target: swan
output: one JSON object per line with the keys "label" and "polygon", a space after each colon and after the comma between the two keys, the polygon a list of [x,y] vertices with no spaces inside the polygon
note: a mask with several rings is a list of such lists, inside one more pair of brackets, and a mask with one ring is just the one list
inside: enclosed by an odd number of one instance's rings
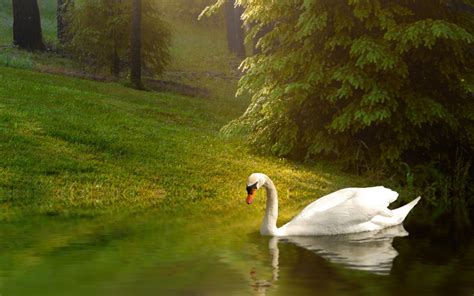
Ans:
{"label": "swan", "polygon": [[388,205],[397,199],[398,193],[382,186],[362,188],[345,188],[322,197],[311,203],[289,222],[280,228],[276,225],[278,214],[278,200],[277,191],[272,181],[267,175],[260,173],[253,173],[248,177],[246,190],[248,194],[246,201],[248,205],[252,203],[259,188],[265,187],[267,195],[266,210],[260,230],[261,234],[267,236],[306,236],[329,235],[355,233],[369,231],[375,231],[401,224],[409,212],[419,202],[420,196],[402,207],[392,210],[388,209]]}

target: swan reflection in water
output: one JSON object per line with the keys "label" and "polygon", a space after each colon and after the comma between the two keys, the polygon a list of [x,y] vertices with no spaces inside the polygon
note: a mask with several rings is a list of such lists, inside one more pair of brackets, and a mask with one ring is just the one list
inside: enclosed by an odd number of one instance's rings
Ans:
{"label": "swan reflection in water", "polygon": [[337,264],[346,268],[365,271],[380,275],[389,275],[392,267],[393,260],[399,254],[392,246],[393,238],[407,236],[408,233],[401,224],[394,227],[383,229],[377,232],[366,232],[340,235],[307,237],[274,237],[269,240],[269,251],[272,258],[272,280],[265,280],[257,279],[255,274],[251,270],[250,274],[252,282],[252,286],[261,294],[265,294],[266,292],[279,277],[279,253],[278,243],[290,243],[313,252],[332,263]]}
{"label": "swan reflection in water", "polygon": [[384,275],[390,274],[394,258],[399,254],[393,247],[392,244],[394,237],[400,237],[407,236],[408,232],[404,229],[402,225],[397,225],[399,226],[383,229],[377,232],[366,232],[341,235],[314,237],[298,237],[272,238],[269,244],[270,252],[275,253],[274,248],[278,249],[278,241],[292,243],[298,246],[314,252],[324,258],[333,263],[338,264],[350,269],[361,270],[377,274]]}

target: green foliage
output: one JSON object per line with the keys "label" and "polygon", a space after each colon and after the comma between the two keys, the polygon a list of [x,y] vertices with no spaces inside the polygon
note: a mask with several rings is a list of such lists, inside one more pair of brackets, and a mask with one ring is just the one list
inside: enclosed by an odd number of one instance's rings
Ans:
{"label": "green foliage", "polygon": [[0,51],[0,64],[1,66],[5,66],[17,68],[22,68],[27,69],[32,68],[32,61],[29,59],[22,56],[13,55],[8,53],[9,52],[5,53],[2,51]]}
{"label": "green foliage", "polygon": [[214,1],[203,9],[202,10],[199,15],[198,18],[199,20],[203,19],[203,16],[210,17],[218,13],[219,9],[223,6],[226,1],[227,0],[218,0],[216,1],[218,2]]}
{"label": "green foliage", "polygon": [[[253,99],[245,114],[224,128],[224,132],[246,130],[252,144],[265,151],[269,150],[278,155],[311,158],[323,155],[352,162],[357,153],[359,160],[370,161],[371,165],[384,168],[397,168],[402,160],[411,166],[433,161],[439,163],[438,168],[448,174],[453,169],[456,147],[471,155],[474,146],[473,135],[474,107],[472,86],[474,26],[471,1],[460,1],[464,6],[456,6],[447,1],[371,1],[361,0],[273,1],[264,5],[255,0],[241,0],[240,4],[246,7],[244,16],[246,24],[256,24],[248,38],[252,38],[260,29],[271,26],[272,30],[258,41],[262,53],[246,59],[242,65],[245,74],[240,83],[240,93],[249,92]],[[366,147],[361,150],[361,142]]]}
{"label": "green foliage", "polygon": [[198,20],[200,13],[208,6],[215,2],[212,0],[176,0],[172,1],[166,0],[157,0],[157,2],[164,15],[168,18],[178,19],[185,22],[189,23],[193,23],[194,25],[201,24],[208,26],[214,26],[223,23],[223,15],[219,13],[214,14],[209,18],[203,18]]}
{"label": "green foliage", "polygon": [[[131,17],[131,1],[91,0],[80,0],[71,5],[67,13],[69,42],[68,47],[76,57],[99,66],[109,66],[114,73],[119,68],[130,64]],[[147,0],[142,3],[142,44],[143,66],[153,74],[161,74],[165,67],[169,62],[169,47],[171,36],[168,26],[161,18],[159,9],[155,3]]]}

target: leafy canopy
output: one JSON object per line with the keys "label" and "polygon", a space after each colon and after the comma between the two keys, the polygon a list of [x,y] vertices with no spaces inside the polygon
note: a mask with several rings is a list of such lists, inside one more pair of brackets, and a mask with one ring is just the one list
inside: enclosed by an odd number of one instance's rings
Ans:
{"label": "leafy canopy", "polygon": [[[98,66],[111,66],[118,61],[121,66],[128,66],[130,62],[131,18],[131,1],[115,0],[75,0],[73,5],[69,5],[67,14],[68,24],[67,28],[69,41],[68,48],[79,58]],[[155,74],[160,74],[168,63],[170,58],[169,49],[171,34],[167,24],[160,17],[160,11],[153,0],[143,0],[142,7],[142,60],[144,68]]]}
{"label": "leafy canopy", "polygon": [[239,4],[246,8],[244,18],[247,25],[253,25],[247,38],[251,38],[271,26],[271,31],[257,41],[261,53],[246,59],[241,66],[246,75],[241,79],[239,92],[249,92],[252,96],[252,102],[244,114],[224,128],[224,132],[245,131],[254,145],[280,156],[313,157],[323,155],[346,159],[367,159],[385,166],[405,162],[431,161],[434,155],[452,156],[457,147],[472,152],[474,145],[473,67],[474,43],[472,1],[436,1],[328,0],[300,0],[274,1],[240,0]]}

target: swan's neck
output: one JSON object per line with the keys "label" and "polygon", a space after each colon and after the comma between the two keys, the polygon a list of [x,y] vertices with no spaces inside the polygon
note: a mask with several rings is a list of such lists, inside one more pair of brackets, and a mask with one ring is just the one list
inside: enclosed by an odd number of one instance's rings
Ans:
{"label": "swan's neck", "polygon": [[262,235],[276,235],[277,229],[276,225],[278,216],[278,198],[276,189],[272,181],[266,176],[266,181],[264,185],[263,185],[266,189],[267,196],[266,207],[266,211],[260,231]]}

